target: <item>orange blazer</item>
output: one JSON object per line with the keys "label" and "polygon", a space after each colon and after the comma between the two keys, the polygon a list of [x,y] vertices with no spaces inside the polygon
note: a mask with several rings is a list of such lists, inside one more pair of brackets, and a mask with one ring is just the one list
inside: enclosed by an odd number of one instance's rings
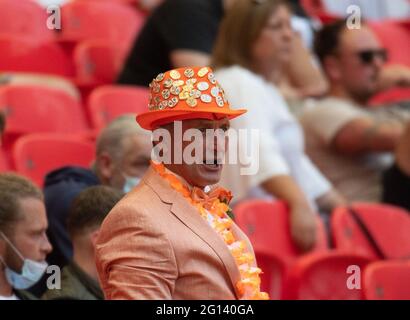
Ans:
{"label": "orange blazer", "polygon": [[[139,185],[119,202],[108,215],[102,224],[96,246],[96,263],[102,288],[107,299],[238,299],[238,293],[235,285],[240,279],[240,274],[234,259],[221,236],[214,231],[191,204],[179,193],[170,187],[168,182],[160,176],[150,167]],[[244,240],[247,244],[249,252],[254,253],[248,238],[234,223],[232,229],[237,240]]]}

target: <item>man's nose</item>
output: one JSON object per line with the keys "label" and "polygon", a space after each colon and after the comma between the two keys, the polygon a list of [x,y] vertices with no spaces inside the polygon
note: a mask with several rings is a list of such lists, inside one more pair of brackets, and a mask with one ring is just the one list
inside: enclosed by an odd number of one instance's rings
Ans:
{"label": "man's nose", "polygon": [[376,55],[373,60],[373,65],[377,68],[379,69],[383,67],[385,63],[385,59],[384,61],[383,57]]}
{"label": "man's nose", "polygon": [[294,35],[294,31],[291,26],[292,25],[289,25],[285,27],[283,31],[283,38],[287,41],[291,41],[293,39]]}
{"label": "man's nose", "polygon": [[48,235],[44,235],[44,239],[42,245],[42,250],[47,254],[49,254],[52,250],[53,248],[47,236]]}

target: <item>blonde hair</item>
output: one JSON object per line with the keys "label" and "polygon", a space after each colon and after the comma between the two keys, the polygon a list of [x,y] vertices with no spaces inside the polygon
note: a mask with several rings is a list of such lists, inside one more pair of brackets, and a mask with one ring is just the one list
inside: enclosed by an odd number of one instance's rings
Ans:
{"label": "blonde hair", "polygon": [[236,0],[225,16],[220,26],[219,32],[214,47],[212,59],[212,65],[215,69],[235,65],[239,65],[250,70],[251,56],[251,49],[253,44],[263,29],[272,13],[276,11],[279,6],[287,4],[284,0]]}

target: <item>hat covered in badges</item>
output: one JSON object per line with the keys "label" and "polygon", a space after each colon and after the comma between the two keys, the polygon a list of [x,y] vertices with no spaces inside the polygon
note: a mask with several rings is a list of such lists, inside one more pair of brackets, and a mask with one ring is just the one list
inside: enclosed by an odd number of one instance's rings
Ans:
{"label": "hat covered in badges", "polygon": [[197,119],[221,119],[226,117],[232,119],[246,112],[246,109],[230,109],[230,105],[226,99],[224,91],[217,81],[211,68],[207,67],[188,67],[171,70],[160,74],[151,82],[150,86],[149,111],[141,114],[137,115],[137,121],[143,129],[153,130],[159,126],[178,120]]}

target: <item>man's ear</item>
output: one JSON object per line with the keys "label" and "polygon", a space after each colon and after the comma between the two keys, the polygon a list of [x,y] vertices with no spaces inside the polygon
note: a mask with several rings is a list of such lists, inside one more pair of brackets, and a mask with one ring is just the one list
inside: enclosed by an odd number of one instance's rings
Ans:
{"label": "man's ear", "polygon": [[98,229],[94,230],[90,235],[90,239],[94,248],[95,248],[96,243],[99,235],[100,229],[99,227]]}
{"label": "man's ear", "polygon": [[96,163],[99,172],[103,181],[101,182],[106,182],[111,180],[113,173],[114,168],[112,159],[110,155],[106,152],[102,152],[96,159],[97,163]]}
{"label": "man's ear", "polygon": [[323,67],[325,72],[331,81],[338,81],[341,77],[341,67],[340,62],[338,58],[332,55],[330,55],[325,58],[323,62]]}

